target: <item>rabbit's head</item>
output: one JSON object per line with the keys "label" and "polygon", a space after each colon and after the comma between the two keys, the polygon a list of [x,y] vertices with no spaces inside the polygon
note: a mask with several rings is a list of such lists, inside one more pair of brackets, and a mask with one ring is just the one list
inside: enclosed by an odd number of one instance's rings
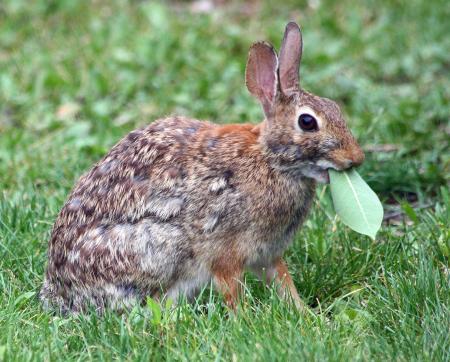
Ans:
{"label": "rabbit's head", "polygon": [[265,42],[257,42],[250,48],[246,71],[246,82],[248,90],[261,102],[266,118],[262,126],[260,141],[265,152],[275,166],[285,171],[315,179],[322,182],[328,182],[328,174],[327,169],[332,168],[341,170],[360,165],[364,159],[364,153],[349,130],[338,105],[330,99],[320,97],[307,92],[300,88],[299,73],[299,68],[302,52],[302,38],[300,29],[296,23],[291,22],[286,27],[279,58],[271,45]]}

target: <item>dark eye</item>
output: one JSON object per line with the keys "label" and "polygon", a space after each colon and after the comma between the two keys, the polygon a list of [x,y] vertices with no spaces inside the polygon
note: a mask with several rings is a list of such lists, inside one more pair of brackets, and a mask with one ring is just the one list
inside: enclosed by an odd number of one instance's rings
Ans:
{"label": "dark eye", "polygon": [[300,128],[305,131],[317,131],[318,127],[316,119],[312,116],[308,114],[301,114],[298,119],[298,123]]}

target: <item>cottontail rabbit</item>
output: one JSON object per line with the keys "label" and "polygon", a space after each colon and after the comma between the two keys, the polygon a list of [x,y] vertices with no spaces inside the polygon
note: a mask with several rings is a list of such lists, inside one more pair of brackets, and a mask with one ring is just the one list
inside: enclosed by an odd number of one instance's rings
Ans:
{"label": "cottontail rabbit", "polygon": [[173,117],[157,120],[145,128],[133,131],[112,148],[109,153],[78,181],[57,219],[49,242],[48,265],[41,296],[45,306],[50,306],[64,313],[83,311],[89,304],[101,311],[106,307],[121,308],[144,301],[146,296],[177,298],[181,295],[191,297],[212,280],[232,309],[237,301],[240,280],[244,270],[250,270],[262,277],[278,282],[279,293],[302,309],[302,304],[282,257],[308,213],[315,193],[316,181],[328,182],[328,168],[344,169],[361,164],[364,154],[349,131],[336,103],[304,91],[299,86],[299,67],[302,50],[302,38],[299,26],[291,21],[286,27],[279,58],[270,43],[257,42],[250,48],[246,71],[246,87],[262,104],[266,120],[257,125],[247,124],[220,125],[181,117]]}

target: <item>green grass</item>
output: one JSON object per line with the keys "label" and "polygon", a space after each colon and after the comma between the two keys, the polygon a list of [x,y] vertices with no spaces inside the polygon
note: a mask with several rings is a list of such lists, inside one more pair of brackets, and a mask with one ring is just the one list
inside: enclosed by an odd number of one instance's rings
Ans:
{"label": "green grass", "polygon": [[[450,7],[446,0],[376,1],[284,1],[283,6],[257,1],[242,3],[231,1],[206,14],[193,14],[190,2],[164,3],[141,1],[47,1],[2,0],[0,6],[0,360],[84,360],[88,358],[104,360],[296,360],[450,360],[450,279],[449,182],[450,52]],[[138,308],[124,315],[109,313],[100,318],[92,314],[77,318],[59,318],[43,312],[36,297],[45,271],[47,239],[56,216],[76,179],[128,131],[164,115],[176,113],[219,122],[257,122],[263,117],[258,104],[248,95],[243,82],[247,50],[253,40],[268,39],[279,47],[285,22],[295,18],[303,28],[305,46],[300,78],[305,89],[336,99],[342,106],[351,127],[363,146],[370,151],[374,145],[394,144],[394,152],[369,152],[360,173],[382,198],[387,214],[394,215],[382,228],[376,243],[351,231],[334,218],[327,192],[320,196],[320,200],[286,256],[297,288],[317,314],[304,318],[277,299],[272,288],[262,287],[251,275],[247,276],[245,299],[236,317],[229,316],[218,296],[207,288],[195,304],[162,310],[160,319],[151,308]]]}

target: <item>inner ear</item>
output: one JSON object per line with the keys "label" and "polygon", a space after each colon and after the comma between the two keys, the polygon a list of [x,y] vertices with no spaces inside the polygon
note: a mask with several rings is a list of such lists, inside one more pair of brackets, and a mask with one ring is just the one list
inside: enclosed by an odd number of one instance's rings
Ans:
{"label": "inner ear", "polygon": [[302,53],[302,35],[299,27],[294,21],[287,24],[284,35],[280,52],[279,61],[279,70],[280,88],[283,93],[288,96],[299,91],[300,87],[299,76],[299,70]]}
{"label": "inner ear", "polygon": [[278,63],[278,59],[275,51],[271,45],[265,42],[256,42],[250,49],[246,69],[246,84],[248,89],[252,95],[259,99],[263,107],[266,117],[268,118],[272,115],[278,86],[277,73]]}

